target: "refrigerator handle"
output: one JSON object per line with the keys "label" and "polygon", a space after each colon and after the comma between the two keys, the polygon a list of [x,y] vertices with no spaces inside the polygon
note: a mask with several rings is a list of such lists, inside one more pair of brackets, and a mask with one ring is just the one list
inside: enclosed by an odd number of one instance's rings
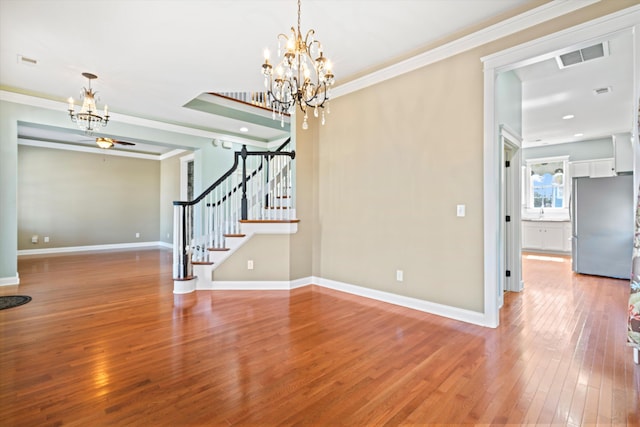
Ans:
{"label": "refrigerator handle", "polygon": [[569,199],[568,211],[569,213],[569,220],[572,221],[572,200],[573,194],[570,194]]}

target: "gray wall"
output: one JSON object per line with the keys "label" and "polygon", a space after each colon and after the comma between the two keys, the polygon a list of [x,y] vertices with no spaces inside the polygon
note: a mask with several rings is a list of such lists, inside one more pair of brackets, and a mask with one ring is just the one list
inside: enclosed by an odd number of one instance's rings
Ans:
{"label": "gray wall", "polygon": [[501,125],[505,125],[518,136],[522,136],[522,84],[514,71],[509,71],[498,74],[496,81],[496,112],[497,122]]}
{"label": "gray wall", "polygon": [[[18,283],[17,259],[18,241],[18,146],[17,130],[19,122],[39,126],[49,126],[64,129],[76,129],[69,119],[62,102],[59,109],[55,107],[38,107],[2,99],[0,103],[0,284],[4,285]],[[141,139],[169,147],[191,150],[198,150],[211,145],[211,138],[174,131],[163,130],[161,126],[147,127],[115,121],[109,123],[108,136],[121,139],[133,138]],[[141,232],[141,238],[136,240],[146,240],[147,234],[158,240],[160,226],[157,219],[153,219],[156,223],[155,228],[148,232],[144,229],[128,231]],[[159,201],[156,187],[156,199],[153,203],[157,213]],[[202,164],[200,170],[206,169],[208,165]]]}
{"label": "gray wall", "polygon": [[[18,250],[158,241],[160,226],[160,162],[156,161],[27,146],[18,147]],[[37,244],[30,243],[32,234],[41,236]],[[42,241],[43,236],[51,237],[49,244]],[[140,232],[140,237],[136,239],[135,234]]]}
{"label": "gray wall", "polygon": [[569,155],[569,161],[579,161],[614,157],[614,152],[613,143],[611,138],[603,138],[603,139],[557,144],[523,149],[523,160],[550,157]]}
{"label": "gray wall", "polygon": [[180,158],[189,154],[189,152],[185,152],[178,155],[165,159],[160,162],[160,196],[159,200],[160,224],[160,241],[167,243],[173,243],[173,201],[180,201]]}

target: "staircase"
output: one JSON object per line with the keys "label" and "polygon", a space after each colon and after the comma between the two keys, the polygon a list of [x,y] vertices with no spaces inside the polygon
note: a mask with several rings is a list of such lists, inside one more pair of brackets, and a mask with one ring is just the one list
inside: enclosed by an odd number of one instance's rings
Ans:
{"label": "staircase", "polygon": [[246,146],[234,153],[234,164],[225,174],[193,201],[174,201],[174,246],[173,263],[174,293],[185,293],[200,289],[215,289],[212,272],[255,234],[266,233],[296,233],[298,221],[295,214],[295,200],[292,187],[294,151],[284,151],[290,145],[290,138],[274,151],[247,151]]}

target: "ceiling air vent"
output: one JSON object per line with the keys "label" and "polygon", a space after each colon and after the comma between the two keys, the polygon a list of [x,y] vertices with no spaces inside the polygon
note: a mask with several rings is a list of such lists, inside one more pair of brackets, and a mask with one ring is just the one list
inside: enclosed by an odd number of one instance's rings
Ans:
{"label": "ceiling air vent", "polygon": [[560,69],[567,68],[567,67],[583,63],[590,60],[604,57],[609,55],[608,42],[605,42],[573,51],[558,56],[555,58]]}
{"label": "ceiling air vent", "polygon": [[603,87],[601,88],[597,88],[593,90],[594,94],[599,95],[605,94],[611,92],[612,88],[610,87]]}

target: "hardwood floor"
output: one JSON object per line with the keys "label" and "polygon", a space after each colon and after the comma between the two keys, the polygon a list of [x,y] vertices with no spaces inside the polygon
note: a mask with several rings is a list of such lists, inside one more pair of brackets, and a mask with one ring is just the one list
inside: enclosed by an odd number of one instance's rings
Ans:
{"label": "hardwood floor", "polygon": [[568,258],[524,259],[525,292],[506,294],[499,329],[483,328],[314,286],[288,291],[201,291],[181,296],[172,295],[171,254],[165,250],[131,251],[19,258],[20,287],[0,287],[0,294],[27,294],[34,299],[24,306],[0,311],[0,426],[95,425],[402,425],[444,423],[570,425],[640,425],[640,367],[633,364],[631,349],[625,345],[628,282],[572,274]]}

